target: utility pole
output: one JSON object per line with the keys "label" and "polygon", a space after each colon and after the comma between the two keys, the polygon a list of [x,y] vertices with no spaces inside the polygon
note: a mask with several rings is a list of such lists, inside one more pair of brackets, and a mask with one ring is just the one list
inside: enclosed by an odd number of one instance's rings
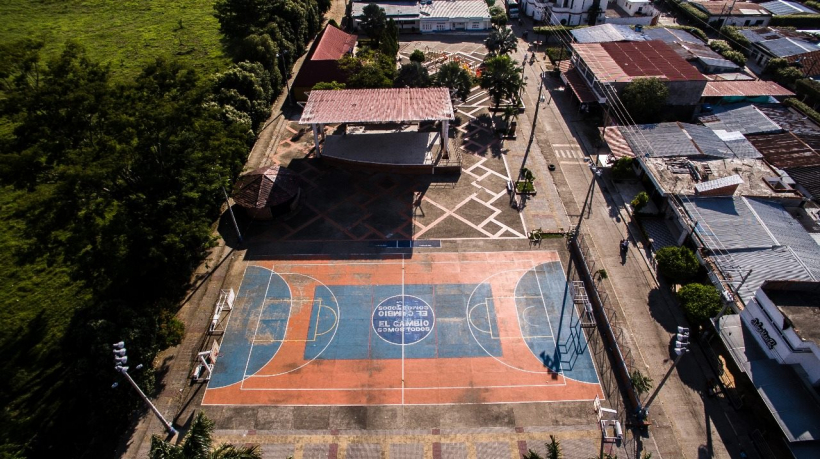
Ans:
{"label": "utility pole", "polygon": [[677,356],[673,362],[672,366],[668,370],[644,406],[638,408],[638,417],[640,421],[646,420],[648,416],[648,411],[651,404],[681,359],[683,355],[689,351],[689,329],[684,327],[678,327],[676,336],[675,349]]}
{"label": "utility pole", "polygon": [[240,230],[231,205],[229,199],[227,192],[224,186],[221,186],[225,199],[229,214],[230,214],[238,239],[239,243],[243,243],[243,238],[241,234]]}
{"label": "utility pole", "polygon": [[[131,377],[128,372],[129,367],[123,365],[127,363],[126,349],[124,340],[113,345],[113,350],[115,366],[115,370],[123,375],[144,401],[164,425],[169,434],[173,436],[179,433],[162,415],[156,407],[148,398]],[[119,383],[114,383],[111,388],[116,388]],[[134,368],[138,369],[142,368],[142,365],[138,365]]]}

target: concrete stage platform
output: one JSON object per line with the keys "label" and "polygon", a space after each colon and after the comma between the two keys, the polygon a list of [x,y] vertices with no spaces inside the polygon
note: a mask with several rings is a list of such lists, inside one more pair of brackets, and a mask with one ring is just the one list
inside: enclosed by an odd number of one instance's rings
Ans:
{"label": "concrete stage platform", "polygon": [[[326,136],[322,150],[322,158],[336,162],[359,166],[383,169],[390,168],[392,172],[423,173],[460,172],[460,162],[453,160],[458,157],[457,151],[450,151],[451,160],[437,163],[441,147],[441,134],[437,132],[382,132],[378,133],[363,133]],[[451,142],[450,149],[454,149]]]}

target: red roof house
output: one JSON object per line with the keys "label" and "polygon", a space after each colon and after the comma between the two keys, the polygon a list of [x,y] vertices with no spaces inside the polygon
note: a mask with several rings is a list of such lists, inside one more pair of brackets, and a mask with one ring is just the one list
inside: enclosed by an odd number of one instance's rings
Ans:
{"label": "red roof house", "polygon": [[293,96],[300,101],[307,101],[307,93],[316,83],[336,81],[342,83],[346,81],[346,74],[339,69],[337,61],[346,54],[353,52],[357,41],[357,35],[351,35],[331,25],[327,25],[319,38],[315,40],[293,84]]}

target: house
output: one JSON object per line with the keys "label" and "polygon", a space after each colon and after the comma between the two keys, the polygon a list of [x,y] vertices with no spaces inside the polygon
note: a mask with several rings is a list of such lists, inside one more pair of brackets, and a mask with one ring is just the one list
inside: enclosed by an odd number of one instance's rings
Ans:
{"label": "house", "polygon": [[746,375],[766,408],[780,428],[786,444],[794,457],[799,459],[820,457],[820,405],[815,394],[820,386],[820,293],[820,281],[768,281],[763,283],[738,314],[723,315],[712,321],[718,335],[728,351],[735,375]]}
{"label": "house", "polygon": [[784,16],[796,14],[818,14],[817,12],[799,3],[790,1],[780,0],[766,2],[758,4],[773,14],[773,16]]}
{"label": "house", "polygon": [[[572,43],[573,54],[571,61],[572,69],[564,73],[575,72],[582,79],[595,96],[596,101],[601,104],[607,104],[612,91],[620,93],[627,84],[638,78],[656,77],[662,80],[669,89],[669,96],[667,101],[670,106],[695,106],[698,102],[708,79],[694,67],[676,53],[672,47],[662,41],[652,40],[646,41],[593,43]],[[564,82],[568,84],[568,79],[575,76],[561,75]]]}
{"label": "house", "polygon": [[399,28],[400,32],[420,32],[475,31],[485,31],[491,28],[489,8],[484,0],[422,0],[418,1],[395,1],[353,2],[351,15],[354,19],[354,27],[358,28],[362,18],[364,8],[371,3],[379,5],[385,12],[388,19],[393,19]]}
{"label": "house", "polygon": [[750,41],[751,45],[749,60],[761,67],[765,67],[771,58],[783,58],[801,69],[808,78],[820,76],[820,66],[818,62],[820,58],[820,38],[811,34],[783,29],[760,28],[758,29],[741,29],[740,33]]}
{"label": "house", "polygon": [[719,28],[725,25],[742,27],[759,26],[767,26],[771,20],[772,14],[760,5],[755,3],[718,0],[710,0],[706,1],[691,1],[688,3],[708,15],[707,22]]}
{"label": "house", "polygon": [[292,85],[292,93],[297,101],[306,101],[308,97],[307,93],[319,82],[329,82],[336,81],[342,83],[346,82],[348,76],[338,67],[338,60],[347,54],[352,53],[357,42],[357,36],[346,33],[331,25],[327,25],[319,38],[315,40],[304,61]]}
{"label": "house", "polygon": [[420,7],[420,24],[421,32],[472,31],[485,31],[491,28],[491,18],[488,5],[484,0],[426,0]]}
{"label": "house", "polygon": [[358,30],[365,7],[372,3],[376,3],[384,10],[388,20],[393,19],[397,25],[400,32],[416,32],[420,30],[420,26],[419,22],[420,16],[420,5],[418,1],[380,1],[376,2],[362,1],[364,2],[354,1],[351,4],[351,16],[353,20],[353,26],[354,30]]}
{"label": "house", "polygon": [[650,0],[617,0],[608,2],[605,11],[605,22],[611,24],[644,25],[653,25],[657,23],[660,13],[654,6]]}
{"label": "house", "polygon": [[589,14],[590,9],[599,2],[604,0],[555,0],[555,2],[546,3],[545,17],[544,21],[554,25],[584,25],[588,24],[593,25],[605,22],[605,10],[602,9],[596,13],[594,18],[590,19]]}

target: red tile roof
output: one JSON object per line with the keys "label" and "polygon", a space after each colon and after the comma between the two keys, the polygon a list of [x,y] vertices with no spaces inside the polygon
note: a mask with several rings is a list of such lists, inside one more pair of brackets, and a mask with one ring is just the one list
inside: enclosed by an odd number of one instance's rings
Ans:
{"label": "red tile roof", "polygon": [[391,88],[383,89],[316,90],[311,91],[299,124],[368,123],[380,123],[410,121],[452,120],[454,117],[449,90],[445,88]]}
{"label": "red tile roof", "polygon": [[669,81],[702,81],[706,79],[698,70],[679,55],[667,44],[658,40],[651,41],[572,44],[574,50],[594,74],[597,79],[602,82],[629,82],[636,78],[643,77],[655,77]]}
{"label": "red tile roof", "polygon": [[357,35],[348,34],[331,25],[327,25],[311,57],[311,60],[337,60],[354,49],[357,39]]}
{"label": "red tile roof", "polygon": [[299,190],[299,176],[288,169],[275,165],[257,169],[239,178],[233,196],[236,203],[243,207],[251,209],[258,209],[283,203],[296,196]]}
{"label": "red tile roof", "polygon": [[794,93],[772,81],[744,81],[711,81],[707,82],[702,95],[704,97],[747,96],[793,96]]}

